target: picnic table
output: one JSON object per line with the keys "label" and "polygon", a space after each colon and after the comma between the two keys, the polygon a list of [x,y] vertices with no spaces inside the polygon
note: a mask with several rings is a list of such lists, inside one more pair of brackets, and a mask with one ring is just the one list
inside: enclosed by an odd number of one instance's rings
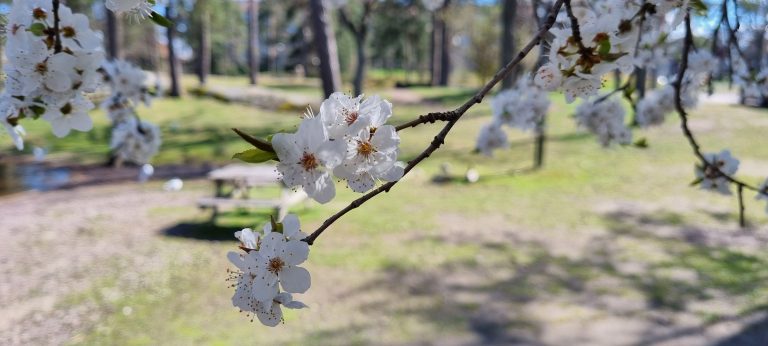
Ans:
{"label": "picnic table", "polygon": [[[274,208],[280,220],[287,214],[290,207],[306,199],[307,195],[301,190],[296,191],[285,187],[279,178],[275,165],[260,164],[256,165],[250,164],[231,164],[209,172],[207,178],[215,184],[214,197],[203,197],[198,200],[198,207],[202,209],[213,209],[211,221],[215,222],[220,210],[224,208]],[[279,185],[281,189],[281,194],[279,198],[252,198],[252,192],[257,188]]]}

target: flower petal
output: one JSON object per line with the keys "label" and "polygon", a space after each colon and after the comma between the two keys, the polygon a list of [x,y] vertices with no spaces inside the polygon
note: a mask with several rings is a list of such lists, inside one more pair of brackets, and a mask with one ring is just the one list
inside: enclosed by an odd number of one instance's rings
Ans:
{"label": "flower petal", "polygon": [[276,276],[270,272],[266,270],[261,271],[266,276],[259,275],[253,280],[252,287],[252,297],[258,301],[263,302],[271,302],[275,298],[278,293],[277,281],[273,280]]}
{"label": "flower petal", "polygon": [[316,180],[317,181],[309,182],[303,186],[307,195],[319,203],[324,204],[332,200],[335,196],[335,187],[329,173],[325,173]]}
{"label": "flower petal", "polygon": [[280,272],[279,276],[282,288],[287,292],[292,293],[304,293],[311,287],[311,277],[309,272],[304,268],[296,266],[288,266]]}
{"label": "flower petal", "polygon": [[279,304],[273,302],[268,304],[269,308],[262,307],[256,310],[256,315],[260,322],[266,326],[273,327],[277,326],[282,320],[282,311]]}
{"label": "flower petal", "polygon": [[285,243],[279,256],[289,265],[297,265],[303,263],[308,258],[309,246],[307,243],[297,239],[298,240],[292,240]]}
{"label": "flower petal", "polygon": [[283,229],[283,233],[285,237],[293,238],[300,230],[300,222],[298,218],[295,214],[287,214],[282,221]]}

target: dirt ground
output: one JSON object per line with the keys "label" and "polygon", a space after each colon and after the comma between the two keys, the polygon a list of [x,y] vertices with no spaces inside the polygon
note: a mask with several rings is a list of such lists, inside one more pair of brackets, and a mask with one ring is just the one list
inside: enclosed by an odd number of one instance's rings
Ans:
{"label": "dirt ground", "polygon": [[[768,345],[768,320],[764,313],[735,314],[731,308],[741,303],[742,297],[717,296],[723,292],[707,292],[711,299],[700,298],[695,286],[702,274],[684,265],[650,268],[648,263],[633,261],[627,249],[664,256],[665,244],[689,243],[697,246],[737,250],[749,254],[768,246],[768,238],[759,232],[742,232],[725,235],[696,228],[675,226],[673,221],[644,216],[643,206],[611,201],[596,207],[616,220],[616,232],[556,232],[559,237],[527,231],[507,224],[502,216],[488,216],[480,221],[455,214],[441,215],[440,235],[398,235],[386,240],[392,244],[434,241],[447,246],[478,246],[486,250],[469,264],[455,264],[426,271],[394,269],[375,274],[362,274],[348,282],[317,281],[314,288],[342,305],[328,309],[320,307],[316,317],[348,313],[358,317],[345,323],[371,322],[369,336],[377,334],[375,323],[385,316],[404,314],[426,318],[457,316],[468,332],[444,337],[428,336],[415,344],[564,345]],[[134,291],[152,283],[142,282],[142,273],[161,269],[169,263],[165,253],[182,251],[162,240],[167,236],[160,231],[177,225],[179,219],[199,214],[191,204],[204,190],[167,193],[155,185],[122,184],[84,187],[43,193],[27,192],[0,199],[1,221],[0,240],[0,345],[63,344],[72,341],[73,336],[98,324],[110,311],[87,299],[75,304],[67,300],[102,280],[115,280],[113,261],[126,270],[118,277],[119,286],[131,286]],[[648,287],[657,289],[659,285],[694,308],[676,309],[662,297],[649,304]],[[513,249],[525,249],[510,266],[488,271],[497,256],[505,256]],[[350,275],[333,269],[320,269],[319,277],[332,278]],[[723,312],[711,321],[694,312],[698,309]],[[473,237],[457,237],[469,225],[480,231]],[[188,210],[177,215],[158,215],[151,211],[156,210]],[[365,295],[351,294],[362,286],[377,287]],[[632,238],[654,239],[642,246],[624,240]],[[346,343],[342,337],[328,339],[328,344]],[[116,299],[125,292],[101,292]],[[682,290],[664,285],[685,286]]]}
{"label": "dirt ground", "polygon": [[[147,252],[159,236],[157,232],[165,226],[164,221],[150,215],[146,212],[157,207],[190,206],[190,201],[194,201],[194,193],[167,193],[157,188],[151,189],[134,184],[88,187],[39,193],[27,192],[0,199],[0,223],[0,277],[0,345],[61,344],[70,339],[74,331],[86,328],[100,318],[97,308],[87,303],[70,307],[61,300],[77,292],[88,289],[92,284],[106,275],[104,264],[115,258],[128,259],[142,264],[155,265]],[[166,220],[170,225],[175,220]]]}

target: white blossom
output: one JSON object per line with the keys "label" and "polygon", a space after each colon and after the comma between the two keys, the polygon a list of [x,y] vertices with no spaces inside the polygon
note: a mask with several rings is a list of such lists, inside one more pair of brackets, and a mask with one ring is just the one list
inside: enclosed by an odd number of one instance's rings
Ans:
{"label": "white blossom", "polygon": [[146,121],[139,121],[134,116],[125,121],[117,124],[113,127],[110,147],[117,158],[140,165],[148,163],[158,152],[162,142],[160,129],[153,124]]}
{"label": "white blossom", "polygon": [[326,130],[320,117],[303,119],[297,132],[293,134],[279,133],[273,137],[272,144],[280,161],[276,168],[281,173],[284,184],[289,187],[302,187],[308,196],[320,203],[328,203],[335,195],[335,187],[330,172],[342,162],[344,147],[343,141],[330,141]]}
{"label": "white blossom", "polygon": [[476,150],[486,156],[492,156],[494,150],[503,148],[507,148],[509,144],[506,134],[498,123],[493,122],[482,127],[476,142]]}
{"label": "white blossom", "polygon": [[732,176],[737,172],[740,161],[734,158],[729,150],[723,150],[719,153],[705,153],[704,157],[707,163],[706,165],[697,165],[695,171],[697,179],[701,180],[699,186],[704,190],[714,191],[724,195],[731,195],[730,187],[731,183],[726,176]]}
{"label": "white blossom", "polygon": [[152,14],[152,4],[147,0],[107,0],[105,6],[110,10],[116,13],[127,13],[139,18],[146,18]]}
{"label": "white blossom", "polygon": [[281,223],[275,223],[276,229],[271,222],[264,226],[264,234],[260,235],[249,229],[245,229],[235,234],[247,252],[242,254],[230,252],[227,257],[238,269],[230,279],[235,282],[235,293],[232,298],[233,305],[244,311],[255,314],[264,325],[275,326],[283,320],[281,306],[292,309],[307,308],[305,304],[294,300],[291,293],[305,293],[311,285],[311,277],[307,270],[298,266],[308,258],[309,245],[301,240],[307,236],[300,231],[300,223],[295,215],[289,213]]}
{"label": "white blossom", "polygon": [[631,143],[632,138],[632,134],[625,122],[626,111],[620,102],[613,97],[597,102],[599,100],[585,101],[577,107],[575,117],[578,125],[585,128],[597,136],[600,142],[604,146],[608,146],[614,143],[626,145]]}
{"label": "white blossom", "polygon": [[23,137],[26,133],[24,129],[21,125],[12,125],[6,121],[2,121],[3,124],[7,132],[11,137],[14,144],[18,150],[23,150],[24,146]]}
{"label": "white blossom", "polygon": [[356,134],[362,128],[368,126],[374,127],[383,125],[392,116],[392,107],[391,103],[376,96],[366,98],[362,95],[355,97],[350,96],[341,92],[336,92],[321,104],[320,117],[327,131],[330,140],[337,140],[351,134]]}
{"label": "white blossom", "polygon": [[123,60],[115,60],[104,63],[103,68],[105,81],[109,85],[111,93],[110,97],[105,100],[102,106],[107,109],[117,108],[136,105],[142,103],[149,106],[151,101],[151,97],[148,86],[146,84],[147,78],[146,74],[143,70],[128,62]]}
{"label": "white blossom", "polygon": [[345,157],[341,164],[334,169],[334,174],[338,177],[347,181],[348,186],[355,192],[363,193],[373,188],[377,180],[390,182],[398,180],[404,175],[404,168],[397,162],[400,138],[394,126],[388,125],[374,127],[365,127],[346,138],[347,144]]}
{"label": "white blossom", "polygon": [[79,93],[72,99],[59,107],[50,104],[41,118],[51,123],[52,131],[57,137],[64,137],[68,135],[71,130],[88,131],[92,129],[93,124],[88,112],[95,107],[92,102],[86,97]]}
{"label": "white blossom", "polygon": [[[54,18],[51,1],[43,0],[14,0],[8,18],[8,32],[5,52],[8,62],[3,68],[7,76],[5,89],[0,97],[0,108],[6,120],[12,118],[15,125],[25,118],[36,118],[40,117],[51,123],[55,135],[59,137],[66,136],[71,130],[88,131],[93,127],[88,113],[94,106],[83,93],[94,92],[98,83],[98,70],[104,57],[100,35],[90,29],[87,17],[81,14],[76,14],[63,4],[59,6],[58,15],[60,19],[58,35],[54,28]],[[57,50],[56,36],[60,37],[60,50]],[[21,147],[18,142],[20,136],[15,136],[17,146]]]}
{"label": "white blossom", "polygon": [[538,87],[532,84],[529,78],[525,77],[518,80],[514,87],[500,92],[492,99],[491,105],[495,122],[523,130],[535,129],[544,118],[550,105],[549,94]]}
{"label": "white blossom", "polygon": [[260,240],[260,234],[256,232],[249,228],[245,228],[245,229],[235,232],[235,237],[241,242],[241,246],[245,248],[250,250],[254,250],[258,249],[258,247]]}

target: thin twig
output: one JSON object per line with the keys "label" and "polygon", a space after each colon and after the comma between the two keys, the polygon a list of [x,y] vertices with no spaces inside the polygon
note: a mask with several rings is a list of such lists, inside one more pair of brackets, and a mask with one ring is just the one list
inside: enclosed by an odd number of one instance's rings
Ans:
{"label": "thin twig", "polygon": [[60,29],[60,17],[59,12],[60,4],[60,0],[52,0],[52,9],[54,17],[54,28],[53,28],[55,36],[54,49],[54,53],[59,53],[63,51]]}
{"label": "thin twig", "polygon": [[422,124],[430,123],[434,123],[438,121],[449,121],[454,120],[455,116],[454,112],[436,112],[434,113],[429,113],[424,115],[420,115],[418,118],[406,123],[396,126],[396,130],[399,131],[409,128],[418,126]]}
{"label": "thin twig", "polygon": [[[730,182],[736,184],[738,189],[740,208],[740,218],[743,218],[743,189],[748,189],[759,193],[759,189],[720,171],[718,167],[707,160],[701,151],[701,148],[693,133],[688,126],[688,115],[682,104],[682,92],[684,75],[687,72],[689,61],[688,55],[694,43],[692,34],[690,12],[685,15],[685,31],[680,68],[675,84],[675,106],[678,114],[681,120],[681,128],[684,134],[693,150],[694,154],[702,163],[704,170],[711,169],[719,176],[721,176]],[[740,220],[743,228],[745,224],[744,220]]]}
{"label": "thin twig", "polygon": [[571,27],[572,35],[579,49],[579,53],[583,54],[586,49],[584,45],[580,30],[580,26],[577,18],[573,12],[570,0],[566,0],[565,3],[566,12],[569,18],[571,23]]}
{"label": "thin twig", "polygon": [[738,191],[739,213],[739,221],[741,229],[746,227],[745,208],[743,196],[743,190],[744,186],[742,185],[738,185],[737,191]]}
{"label": "thin twig", "polygon": [[[520,51],[516,57],[494,75],[493,79],[478,91],[472,98],[456,109],[445,114],[451,118],[439,133],[434,138],[428,147],[414,159],[409,161],[404,171],[404,175],[409,173],[413,168],[432,154],[441,147],[452,128],[469,109],[476,104],[480,103],[483,99],[492,89],[496,85],[512,71],[514,67],[518,65],[542,39],[555,23],[556,15],[564,3],[570,0],[557,0],[553,6],[546,23],[526,46]],[[303,240],[311,245],[324,231],[345,214],[358,207],[374,197],[384,192],[388,192],[399,181],[393,181],[385,184],[355,200],[346,207],[330,217],[318,228],[313,233]]]}

